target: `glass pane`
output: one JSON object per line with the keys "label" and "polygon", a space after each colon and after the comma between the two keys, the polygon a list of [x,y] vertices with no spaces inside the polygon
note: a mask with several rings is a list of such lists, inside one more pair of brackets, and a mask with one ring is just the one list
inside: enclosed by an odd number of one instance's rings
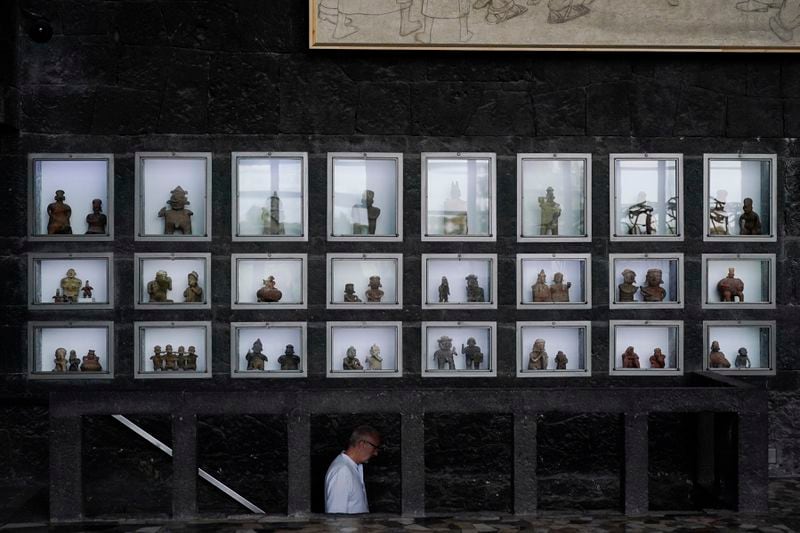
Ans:
{"label": "glass pane", "polygon": [[709,259],[706,266],[707,270],[707,303],[771,303],[770,289],[772,281],[770,277],[770,261],[758,259]]}
{"label": "glass pane", "polygon": [[331,280],[331,293],[328,300],[332,303],[368,303],[398,304],[399,296],[397,288],[397,261],[393,259],[333,259],[331,263],[332,267]]}
{"label": "glass pane", "polygon": [[249,327],[236,329],[237,341],[237,365],[234,372],[303,372],[305,354],[302,353],[302,328],[294,327]]}
{"label": "glass pane", "polygon": [[619,159],[615,162],[615,206],[616,234],[624,236],[666,236],[677,235],[679,200],[677,188],[677,160]]}
{"label": "glass pane", "polygon": [[[615,369],[620,370],[652,369],[667,368],[676,369],[677,365],[678,350],[677,341],[677,328],[669,326],[617,326],[615,330]],[[657,362],[663,354],[663,362]]]}
{"label": "glass pane", "polygon": [[639,303],[678,302],[678,259],[658,259],[648,258],[644,259],[628,258],[614,260],[615,281],[613,290],[614,294],[614,303]]}
{"label": "glass pane", "polygon": [[772,193],[771,188],[771,160],[740,160],[710,159],[709,164],[709,236],[770,235],[772,231],[770,218],[771,212],[770,206]]}
{"label": "glass pane", "polygon": [[490,200],[490,159],[427,159],[427,234],[433,236],[490,236]]}
{"label": "glass pane", "polygon": [[709,352],[709,368],[741,370],[751,368],[770,369],[769,327],[733,325],[731,326],[708,326]]}
{"label": "glass pane", "polygon": [[586,301],[585,261],[572,259],[523,259],[521,263],[522,273],[522,304],[541,303],[581,303]]}
{"label": "glass pane", "polygon": [[333,208],[332,219],[334,236],[398,236],[397,211],[398,166],[396,159],[357,159],[333,158]]}
{"label": "glass pane", "polygon": [[108,329],[103,327],[47,327],[45,328],[36,328],[34,332],[34,372],[47,372],[71,374],[108,373],[108,356],[106,352],[108,344]]}
{"label": "glass pane", "polygon": [[141,160],[141,204],[140,209],[141,225],[140,230],[142,235],[171,235],[179,237],[186,236],[203,236],[207,235],[206,220],[206,170],[207,160],[203,158],[146,158]]}
{"label": "glass pane", "polygon": [[449,303],[454,304],[491,303],[494,296],[491,292],[492,282],[492,261],[487,259],[427,259],[427,284],[425,296],[427,304]]}
{"label": "glass pane", "polygon": [[553,236],[586,236],[585,214],[586,200],[586,160],[542,159],[527,159],[522,161],[522,237]]}
{"label": "glass pane", "polygon": [[465,326],[463,327],[428,327],[426,331],[427,363],[427,371],[445,370],[476,371],[486,371],[492,368],[492,355],[490,352],[491,328],[476,326]]}
{"label": "glass pane", "polygon": [[545,370],[586,370],[585,337],[585,329],[581,327],[565,327],[525,326],[522,330],[522,347],[521,368],[522,372],[535,372]]}
{"label": "glass pane", "polygon": [[180,373],[194,372],[199,373],[206,372],[206,327],[180,326],[178,327],[144,327],[140,332],[140,373],[162,372],[167,373],[171,372]]}
{"label": "glass pane", "polygon": [[397,339],[398,329],[393,326],[380,326],[358,327],[334,326],[331,330],[331,356],[330,366],[331,372],[396,372],[398,368]]}
{"label": "glass pane", "polygon": [[[108,160],[36,160],[34,164],[34,193],[37,200],[36,211],[34,218],[34,235],[61,234],[85,234],[90,231],[88,217],[93,214],[93,200],[99,199],[101,212],[108,210]],[[92,233],[99,231],[108,235],[108,217],[102,219],[103,224],[93,223]],[[56,191],[63,191],[63,199],[56,198]]]}
{"label": "glass pane", "polygon": [[304,234],[303,221],[304,217],[303,162],[301,158],[241,158],[237,159],[238,183],[238,236],[300,236]]}

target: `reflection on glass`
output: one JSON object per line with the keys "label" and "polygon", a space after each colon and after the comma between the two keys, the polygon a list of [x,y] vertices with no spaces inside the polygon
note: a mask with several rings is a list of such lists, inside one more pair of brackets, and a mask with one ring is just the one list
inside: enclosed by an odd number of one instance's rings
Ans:
{"label": "reflection on glass", "polygon": [[303,185],[303,158],[259,157],[249,157],[237,159],[238,179],[238,236],[300,236],[304,234],[303,222],[304,218]]}
{"label": "reflection on glass", "polygon": [[615,161],[616,229],[617,235],[643,235],[666,236],[678,234],[677,222],[678,211],[677,170],[676,160],[628,159],[619,159]]}
{"label": "reflection on glass", "polygon": [[439,236],[456,236],[461,235],[484,236],[490,235],[490,159],[428,159],[427,164],[427,234]]}
{"label": "reflection on glass", "polygon": [[398,167],[397,160],[393,158],[366,158],[352,159],[337,157],[332,161],[332,236],[397,236],[397,201]]}
{"label": "reflection on glass", "polygon": [[710,159],[709,164],[709,223],[708,236],[769,235],[771,232],[770,208],[771,190],[771,160],[737,160]]}
{"label": "reflection on glass", "polygon": [[552,159],[525,159],[522,164],[522,237],[551,236],[585,236],[586,168],[586,161],[582,159],[574,160]]}

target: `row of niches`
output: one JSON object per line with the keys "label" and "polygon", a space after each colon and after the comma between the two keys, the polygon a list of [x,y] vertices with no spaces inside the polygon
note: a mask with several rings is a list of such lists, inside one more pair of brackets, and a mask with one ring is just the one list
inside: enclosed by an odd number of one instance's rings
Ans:
{"label": "row of niches", "polygon": [[[113,240],[114,154],[30,154],[29,159],[30,188],[29,237],[34,240]],[[232,205],[230,209],[233,241],[305,241],[309,240],[308,209],[309,201],[308,153],[299,152],[233,152],[231,169]],[[220,210],[212,202],[212,153],[182,153],[142,152],[135,155],[135,239],[143,241],[211,241],[212,212]],[[327,153],[327,239],[331,241],[403,241],[403,153]],[[496,155],[492,153],[421,153],[421,240],[426,241],[495,241],[497,237],[497,190]],[[517,154],[517,240],[521,242],[589,242],[592,238],[592,154]],[[684,237],[683,154],[609,154],[610,240],[682,241]],[[777,156],[766,154],[705,154],[704,159],[704,239],[710,241],[776,241]]]}
{"label": "row of niches", "polygon": [[[113,322],[31,322],[28,327],[30,358],[30,377],[48,379],[107,379],[113,377]],[[170,379],[212,377],[211,322],[134,322],[134,377]],[[307,378],[308,358],[316,356],[307,352],[307,324],[302,322],[231,322],[230,375],[234,378]],[[326,376],[330,378],[377,378],[403,377],[402,322],[326,322]],[[497,377],[497,323],[477,322],[421,322],[421,368],[423,377]],[[591,321],[542,322],[516,322],[516,377],[587,377],[591,375]],[[680,375],[684,374],[683,321],[610,321],[609,375],[654,376]],[[703,369],[722,373],[771,375],[775,373],[775,321],[704,321]]]}
{"label": "row of niches", "polygon": [[[114,309],[114,256],[110,253],[30,253],[29,258],[29,308],[34,309]],[[211,277],[211,253],[143,253],[134,255],[134,307],[144,309],[211,309],[212,300]],[[403,309],[403,254],[379,253],[331,253],[327,255],[326,307],[330,309]],[[309,307],[308,254],[231,254],[231,307],[235,309],[305,309]],[[425,309],[496,309],[498,305],[498,254],[422,254],[421,307]],[[517,309],[539,308],[588,309],[592,307],[591,254],[517,254],[516,259]],[[660,253],[656,254],[609,254],[609,308],[684,308],[684,253]],[[732,309],[774,308],[776,304],[776,254],[702,254],[702,304],[703,308]]]}

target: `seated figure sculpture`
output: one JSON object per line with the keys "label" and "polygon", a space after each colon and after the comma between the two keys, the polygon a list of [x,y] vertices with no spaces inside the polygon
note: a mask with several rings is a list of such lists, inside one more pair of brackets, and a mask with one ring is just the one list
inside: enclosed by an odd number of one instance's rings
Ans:
{"label": "seated figure sculpture", "polygon": [[563,351],[559,350],[556,355],[555,360],[556,366],[556,370],[567,370],[568,359],[566,355]]}
{"label": "seated figure sculpture", "polygon": [[735,268],[729,267],[727,276],[718,282],[717,288],[721,302],[734,302],[738,299],[739,302],[743,302],[743,291],[744,285],[742,280],[735,277]]}
{"label": "seated figure sculpture", "polygon": [[292,344],[286,345],[284,354],[279,356],[278,361],[281,370],[298,370],[300,361],[300,356],[294,352],[294,348]]}
{"label": "seated figure sculpture", "polygon": [[357,357],[356,358],[357,353],[355,347],[351,346],[346,350],[346,356],[343,360],[343,370],[363,370],[363,366]]}
{"label": "seated figure sculpture", "polygon": [[156,272],[155,279],[147,283],[147,294],[148,292],[150,302],[165,303],[170,303],[173,301],[167,298],[168,292],[172,290],[172,280],[164,270],[160,270]]}
{"label": "seated figure sculpture", "polygon": [[633,368],[640,368],[639,356],[635,352],[633,346],[628,346],[625,351],[622,355],[622,367],[626,369]]}
{"label": "seated figure sculpture", "polygon": [[720,350],[719,342],[715,340],[712,342],[709,357],[709,364],[710,368],[731,368],[731,363]]}
{"label": "seated figure sculpture", "polygon": [[528,370],[546,370],[548,366],[548,355],[545,349],[545,339],[538,338],[534,342],[531,353],[529,353]]}
{"label": "seated figure sculpture", "polygon": [[171,235],[178,231],[185,235],[192,235],[192,226],[191,217],[194,213],[190,210],[185,208],[190,202],[187,197],[188,193],[180,185],[170,192],[171,196],[167,203],[170,208],[162,207],[157,216],[164,219],[164,235]]}
{"label": "seated figure sculpture", "polygon": [[186,303],[198,303],[203,302],[203,289],[199,286],[198,281],[199,277],[197,272],[193,271],[188,274],[188,285],[183,294]]}
{"label": "seated figure sculpture", "polygon": [[67,272],[65,277],[61,279],[60,285],[62,293],[62,296],[66,302],[71,303],[77,302],[79,293],[82,287],[82,280],[76,277],[76,271],[70,267]]}
{"label": "seated figure sculpture", "polygon": [[740,235],[762,235],[762,228],[759,215],[753,210],[753,202],[752,198],[745,198],[743,202],[743,212],[739,219],[739,223]]}
{"label": "seated figure sculpture", "polygon": [[65,348],[60,347],[55,350],[55,355],[53,372],[67,372],[67,357],[66,359],[67,352]]}
{"label": "seated figure sculpture", "polygon": [[742,369],[751,368],[751,362],[748,356],[748,350],[744,347],[740,347],[738,351],[735,359],[734,364],[737,369]]}
{"label": "seated figure sculpture", "polygon": [[649,360],[651,368],[655,368],[662,369],[666,367],[666,356],[662,352],[661,348],[655,348],[654,353],[650,356]]}

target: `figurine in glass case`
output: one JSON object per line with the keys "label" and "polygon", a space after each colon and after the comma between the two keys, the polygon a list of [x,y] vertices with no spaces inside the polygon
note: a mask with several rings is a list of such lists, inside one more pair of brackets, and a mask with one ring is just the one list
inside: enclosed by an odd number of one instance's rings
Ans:
{"label": "figurine in glass case", "polygon": [[78,372],[80,369],[80,361],[75,350],[70,350],[70,355],[68,361],[69,365],[68,372]]}
{"label": "figurine in glass case", "polygon": [[448,336],[444,335],[437,340],[438,348],[434,353],[434,361],[436,362],[438,370],[455,370],[454,356],[458,355],[452,344],[452,338]]}
{"label": "figurine in glass case", "polygon": [[744,285],[742,280],[735,277],[735,267],[729,267],[727,276],[718,282],[717,287],[721,302],[733,302],[738,299],[739,302],[743,302],[743,291]]}
{"label": "figurine in glass case", "polygon": [[566,355],[563,351],[559,350],[555,358],[556,370],[567,370],[568,359]]}
{"label": "figurine in glass case", "polygon": [[622,367],[630,369],[632,368],[636,369],[640,368],[639,356],[635,352],[633,346],[628,346],[625,351],[622,355]]}
{"label": "figurine in glass case", "polygon": [[465,235],[468,233],[467,210],[467,203],[461,197],[461,191],[458,182],[455,181],[451,183],[450,193],[450,197],[444,201],[444,209],[443,226],[445,235]]}
{"label": "figurine in glass case", "polygon": [[652,268],[647,271],[645,280],[645,284],[639,288],[645,302],[659,302],[663,301],[666,295],[666,290],[660,286],[664,283],[662,276],[662,270],[657,268]]}
{"label": "figurine in glass case", "polygon": [[712,341],[709,357],[709,364],[710,368],[730,368],[731,364],[729,360],[725,357],[725,354],[720,351],[720,347],[717,340]]}
{"label": "figurine in glass case", "polygon": [[83,356],[82,361],[80,368],[81,371],[92,372],[98,372],[102,371],[102,367],[98,358],[95,353],[95,350],[89,349],[87,355]]}
{"label": "figurine in glass case", "polygon": [[636,273],[629,269],[624,269],[622,273],[623,283],[618,285],[618,302],[633,302],[636,291],[639,289],[635,284]]}
{"label": "figurine in glass case", "polygon": [[529,354],[529,360],[527,366],[528,370],[546,370],[548,365],[548,355],[545,349],[545,339],[537,338],[534,342],[532,350]]}
{"label": "figurine in glass case", "polygon": [[739,219],[740,235],[761,235],[762,231],[761,221],[759,216],[753,209],[753,199],[748,197],[743,199],[743,212]]}
{"label": "figurine in glass case", "polygon": [[85,233],[88,234],[106,234],[107,216],[102,211],[102,199],[92,199],[92,212],[86,216],[87,229]]}
{"label": "figurine in glass case", "polygon": [[294,348],[292,344],[287,344],[284,353],[278,358],[278,362],[281,370],[298,370],[300,361],[300,356],[294,352]]}
{"label": "figurine in glass case", "polygon": [[560,204],[554,201],[554,191],[552,187],[547,187],[546,192],[546,196],[542,197],[538,197],[538,201],[540,209],[540,235],[549,235],[558,236],[558,223],[561,212]]}
{"label": "figurine in glass case", "polygon": [[165,347],[165,352],[163,356],[164,364],[164,370],[178,370],[178,359],[177,355],[173,350],[172,344],[167,344]]}
{"label": "figurine in glass case", "polygon": [[479,346],[477,346],[476,341],[473,337],[467,339],[467,344],[465,347],[462,343],[461,353],[465,356],[466,368],[469,369],[479,370],[484,357]]}
{"label": "figurine in glass case", "polygon": [[78,295],[82,286],[82,280],[76,277],[76,271],[71,268],[66,272],[66,276],[60,280],[61,293],[65,301],[69,303],[73,303],[78,301]]}
{"label": "figurine in glass case", "polygon": [[742,369],[751,368],[751,362],[748,356],[748,350],[744,347],[740,347],[738,351],[735,359],[734,364],[737,369]]}
{"label": "figurine in glass case", "polygon": [[168,292],[172,290],[172,280],[166,271],[162,270],[156,271],[155,279],[147,283],[147,294],[148,292],[150,302],[166,303],[170,303],[173,301],[167,298]]}
{"label": "figurine in glass case", "polygon": [[[729,235],[729,214],[725,210],[726,202],[717,198],[713,197],[712,198],[714,205],[709,214],[710,224],[710,235]],[[718,195],[723,191],[719,191]]]}
{"label": "figurine in glass case", "polygon": [[438,299],[439,303],[445,303],[449,301],[449,297],[450,293],[449,284],[448,280],[446,276],[442,276],[441,282],[438,288]]}
{"label": "figurine in glass case", "polygon": [[178,347],[177,354],[177,365],[179,370],[184,370],[186,366],[188,357],[187,356],[186,348],[182,345]]}
{"label": "figurine in glass case", "polygon": [[67,372],[67,352],[65,348],[60,347],[55,350],[54,367],[53,372]]}
{"label": "figurine in glass case", "polygon": [[558,271],[554,276],[551,284],[549,288],[551,300],[554,302],[569,302],[569,290],[571,287],[571,282],[564,283],[564,274]]}
{"label": "figurine in glass case", "polygon": [[267,356],[263,354],[263,345],[258,337],[245,357],[247,364],[247,370],[264,370],[265,364],[268,360]]}
{"label": "figurine in glass case", "polygon": [[81,289],[82,297],[82,299],[89,300],[93,300],[93,292],[94,288],[89,284],[89,280],[86,280],[84,285]]}
{"label": "figurine in glass case", "polygon": [[344,293],[344,302],[351,303],[360,303],[361,301],[355,292],[354,285],[353,283],[346,283]]}
{"label": "figurine in glass case", "polygon": [[193,271],[188,274],[188,285],[183,294],[186,303],[201,303],[203,300],[203,289],[198,284],[199,277],[197,271]]}
{"label": "figurine in glass case", "polygon": [[353,205],[351,213],[353,222],[352,227],[353,234],[358,235],[374,235],[376,231],[376,224],[381,212],[380,208],[374,206],[374,191],[370,190],[365,190],[362,195],[361,203]]}
{"label": "figurine in glass case", "polygon": [[385,292],[379,287],[382,287],[381,282],[380,276],[374,275],[375,276],[370,276],[368,285],[369,289],[365,293],[368,302],[380,302]]}
{"label": "figurine in glass case", "polygon": [[357,357],[356,358],[357,353],[355,347],[351,346],[346,350],[346,356],[343,360],[343,370],[363,370],[363,366]]}
{"label": "figurine in glass case", "polygon": [[186,359],[185,361],[184,370],[189,371],[197,371],[197,360],[198,356],[195,346],[189,346],[187,350]]}
{"label": "figurine in glass case", "polygon": [[263,282],[264,285],[257,291],[257,298],[258,302],[278,302],[282,297],[282,291],[276,288],[276,282],[274,276],[269,275]]}
{"label": "figurine in glass case", "polygon": [[47,233],[51,235],[56,234],[72,234],[72,230],[70,221],[71,213],[71,207],[65,203],[65,192],[62,190],[57,190],[55,194],[54,201],[47,206],[46,210],[48,217]]}
{"label": "figurine in glass case", "polygon": [[[645,234],[649,235],[654,233],[654,229],[652,225],[654,207],[647,205],[646,198],[642,200],[634,204],[629,207],[627,216],[628,220],[628,234],[632,235],[641,234]],[[645,195],[640,192],[640,199]],[[644,216],[644,222],[640,219]]]}
{"label": "figurine in glass case", "polygon": [[666,367],[666,356],[662,352],[661,348],[655,348],[653,354],[649,357],[650,367],[655,368],[662,369]]}
{"label": "figurine in glass case", "polygon": [[272,195],[270,198],[270,209],[262,208],[261,218],[263,226],[264,235],[285,235],[285,229],[284,225],[281,221],[281,200],[276,191],[273,191]]}
{"label": "figurine in glass case", "polygon": [[154,354],[150,358],[153,363],[153,367],[154,371],[160,371],[164,369],[164,360],[161,347],[160,345],[155,345],[153,349]]}
{"label": "figurine in glass case", "polygon": [[473,274],[468,274],[465,279],[467,282],[466,290],[467,296],[467,302],[485,302],[484,289],[479,286],[478,277]]}
{"label": "figurine in glass case", "polygon": [[53,299],[55,304],[69,303],[68,302],[68,301],[63,295],[61,289],[56,289],[56,293],[55,294],[52,298]]}
{"label": "figurine in glass case", "polygon": [[370,370],[381,370],[383,360],[380,348],[377,344],[373,344],[370,348],[369,352],[369,356],[367,359],[367,368]]}
{"label": "figurine in glass case", "polygon": [[537,276],[537,282],[532,286],[533,302],[537,303],[542,302],[551,302],[552,300],[550,289],[547,284],[545,271],[542,269]]}
{"label": "figurine in glass case", "polygon": [[192,235],[191,217],[194,213],[190,210],[185,208],[190,202],[187,197],[188,193],[180,185],[170,192],[171,196],[167,203],[170,208],[162,207],[158,213],[158,217],[163,218],[165,223],[164,234],[171,235],[178,231],[185,235]]}

